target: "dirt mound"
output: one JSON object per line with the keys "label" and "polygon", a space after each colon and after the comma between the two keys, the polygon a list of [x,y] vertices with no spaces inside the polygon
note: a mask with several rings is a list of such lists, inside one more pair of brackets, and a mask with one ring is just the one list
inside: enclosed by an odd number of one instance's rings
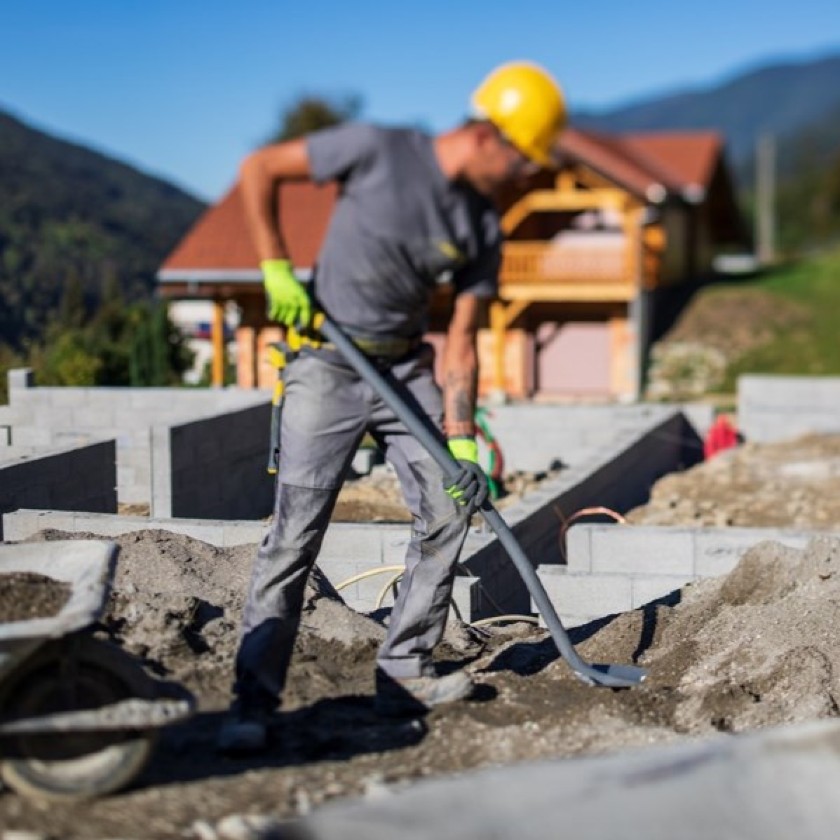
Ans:
{"label": "dirt mound", "polygon": [[53,617],[58,614],[70,598],[71,590],[69,585],[40,574],[26,572],[0,573],[0,622],[13,622],[32,619]]}
{"label": "dirt mound", "polygon": [[[385,522],[398,523],[411,521],[396,474],[391,468],[383,465],[374,468],[370,474],[346,482],[340,491],[332,517],[332,521],[360,522]],[[548,471],[509,471],[500,483],[501,492],[500,497],[494,500],[494,504],[500,511],[522,499],[522,495],[534,489],[545,479],[558,474],[562,467],[561,462],[555,462]]]}
{"label": "dirt mound", "polygon": [[690,342],[699,343],[720,351],[730,361],[770,340],[780,327],[807,326],[810,314],[806,308],[790,300],[756,288],[727,288],[717,285],[700,291],[683,311],[675,324],[662,340],[664,344]]}
{"label": "dirt mound", "polygon": [[677,731],[698,734],[713,730],[738,731],[838,714],[836,698],[840,689],[840,643],[832,629],[840,617],[840,540],[816,539],[802,553],[774,543],[763,543],[748,552],[729,576],[684,588],[682,603],[666,616],[660,638],[642,660],[650,669],[650,683],[646,690],[673,690],[673,707],[662,722]]}
{"label": "dirt mound", "polygon": [[840,435],[807,435],[785,443],[748,443],[724,452],[684,472],[667,475],[655,485],[648,503],[629,512],[626,517],[631,524],[660,525],[694,525],[834,529],[840,521]]}
{"label": "dirt mound", "polygon": [[[767,542],[749,551],[729,576],[686,586],[674,605],[657,604],[573,631],[580,655],[592,662],[639,662],[649,669],[648,679],[638,688],[617,691],[587,686],[571,673],[544,632],[523,622],[484,630],[453,624],[438,652],[441,668],[466,667],[479,684],[475,699],[435,711],[422,721],[383,721],[372,711],[373,664],[383,625],[346,607],[322,577],[315,575],[307,592],[307,605],[290,675],[288,695],[268,755],[247,762],[224,759],[214,753],[214,740],[231,679],[239,613],[254,547],[218,549],[189,538],[161,531],[120,536],[122,551],[108,621],[121,643],[144,657],[149,667],[180,679],[200,697],[201,713],[188,723],[167,731],[150,769],[135,790],[89,804],[41,808],[16,796],[0,796],[0,824],[69,838],[98,836],[195,838],[228,815],[245,813],[289,817],[336,797],[379,794],[384,784],[399,786],[424,777],[535,758],[590,754],[837,715],[840,644],[836,634],[840,613],[840,540],[819,537],[801,552]],[[42,539],[66,538],[71,535],[49,532]]]}

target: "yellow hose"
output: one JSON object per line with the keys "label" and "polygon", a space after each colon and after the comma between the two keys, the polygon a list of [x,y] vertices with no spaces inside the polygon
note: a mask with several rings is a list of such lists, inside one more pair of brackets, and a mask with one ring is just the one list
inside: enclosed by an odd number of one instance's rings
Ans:
{"label": "yellow hose", "polygon": [[523,615],[507,614],[509,615],[500,615],[482,619],[469,623],[473,627],[479,627],[503,621],[509,621],[526,622],[538,625],[539,621],[538,617]]}
{"label": "yellow hose", "polygon": [[355,575],[343,581],[334,588],[338,591],[360,581],[383,573],[399,571],[401,575],[405,567],[402,565],[390,565],[386,566],[378,566]]}

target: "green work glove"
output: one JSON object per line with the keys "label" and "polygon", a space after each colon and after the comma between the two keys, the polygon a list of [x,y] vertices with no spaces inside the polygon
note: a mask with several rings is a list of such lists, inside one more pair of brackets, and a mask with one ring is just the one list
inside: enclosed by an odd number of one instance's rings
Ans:
{"label": "green work glove", "polygon": [[308,326],[311,319],[311,303],[306,290],[293,273],[290,261],[286,259],[268,259],[260,262],[268,305],[267,309],[269,318],[287,326]]}
{"label": "green work glove", "polygon": [[450,453],[458,462],[461,468],[460,473],[453,479],[446,479],[444,484],[446,491],[457,503],[465,508],[465,513],[469,516],[473,515],[481,506],[487,498],[489,490],[486,476],[478,463],[478,448],[475,438],[470,436],[449,438],[448,447]]}

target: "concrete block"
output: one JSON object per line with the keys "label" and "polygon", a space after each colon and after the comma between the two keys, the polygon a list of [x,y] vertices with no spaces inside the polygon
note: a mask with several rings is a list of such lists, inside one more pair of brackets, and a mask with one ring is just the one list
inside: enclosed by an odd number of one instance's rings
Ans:
{"label": "concrete block", "polygon": [[111,428],[115,427],[115,416],[113,410],[106,406],[96,406],[84,405],[86,406],[75,408],[68,412],[67,425],[79,429],[99,429],[103,427],[107,427]]}
{"label": "concrete block", "polygon": [[464,621],[469,621],[477,619],[481,613],[481,594],[478,579],[456,577],[453,585],[452,598],[455,613]]}
{"label": "concrete block", "polygon": [[569,619],[573,622],[568,626],[576,626],[593,618],[625,611],[632,609],[632,581],[628,575],[602,574],[574,574],[561,567],[540,566],[537,572],[549,598],[558,614],[564,622]]}
{"label": "concrete block", "polygon": [[156,518],[170,518],[172,513],[172,478],[171,474],[172,462],[170,443],[170,427],[160,425],[151,427],[150,436],[151,487],[150,492],[151,515]]}
{"label": "concrete block", "polygon": [[690,534],[677,529],[665,531],[648,527],[628,527],[617,525],[613,526],[593,526],[591,533],[591,569],[593,573],[653,574],[680,575],[690,578],[694,572],[693,546]]}
{"label": "concrete block", "polygon": [[738,379],[738,426],[748,440],[763,442],[793,438],[811,432],[840,432],[840,377],[774,376],[747,375]]}
{"label": "concrete block", "polygon": [[592,570],[592,551],[591,540],[592,528],[573,525],[565,532],[565,547],[567,568],[571,571],[580,572],[588,572]]}
{"label": "concrete block", "polygon": [[7,383],[11,398],[13,391],[21,391],[34,388],[34,373],[32,369],[28,368],[10,369],[7,374]]}
{"label": "concrete block", "polygon": [[40,428],[33,426],[22,426],[15,424],[12,431],[12,442],[15,446],[37,448],[49,448],[52,444],[52,434],[50,428]]}
{"label": "concrete block", "polygon": [[328,558],[324,558],[319,555],[317,564],[337,588],[347,581],[359,575],[369,573],[371,579],[382,581],[383,565],[376,563],[372,564],[363,560],[340,560]]}
{"label": "concrete block", "polygon": [[751,528],[712,528],[698,530],[694,537],[695,545],[695,576],[700,577],[713,577],[729,573],[747,550],[765,540],[772,540],[797,549],[802,549],[817,532],[796,531],[781,529]]}
{"label": "concrete block", "polygon": [[382,548],[383,536],[375,526],[361,524],[356,526],[345,523],[333,523],[328,528],[318,558],[339,561],[362,561],[372,565],[381,564],[383,555]]}
{"label": "concrete block", "polygon": [[377,604],[381,599],[380,607],[392,607],[394,603],[394,592],[391,583],[399,572],[392,571],[382,573],[362,580],[355,584],[356,597],[363,606],[360,611],[368,612],[378,608]]}
{"label": "concrete block", "polygon": [[4,539],[8,541],[18,541],[26,539],[43,530],[52,529],[70,532],[76,532],[76,517],[74,513],[23,509],[3,514],[2,518]]}
{"label": "concrete block", "polygon": [[685,576],[659,575],[639,575],[631,578],[631,600],[632,608],[636,609],[671,593],[675,590],[680,589],[692,579]]}
{"label": "concrete block", "polygon": [[222,541],[219,546],[226,547],[254,544],[255,548],[261,543],[267,531],[267,524],[262,522],[222,522]]}
{"label": "concrete block", "polygon": [[136,471],[134,467],[126,466],[124,462],[117,467],[117,478],[118,486],[122,487],[135,484]]}
{"label": "concrete block", "polygon": [[368,475],[380,456],[379,451],[369,448],[362,448],[357,451],[354,456],[351,465],[354,472],[359,475]]}

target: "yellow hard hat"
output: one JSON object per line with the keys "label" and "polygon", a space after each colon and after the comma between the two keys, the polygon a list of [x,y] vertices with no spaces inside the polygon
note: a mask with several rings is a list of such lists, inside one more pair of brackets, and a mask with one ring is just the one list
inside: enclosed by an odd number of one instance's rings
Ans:
{"label": "yellow hard hat", "polygon": [[558,84],[546,70],[531,62],[517,61],[499,66],[489,74],[473,93],[471,100],[473,116],[493,123],[511,143],[530,159],[543,166],[552,166],[554,162],[552,153],[555,141],[567,122],[567,116],[564,96]]}

